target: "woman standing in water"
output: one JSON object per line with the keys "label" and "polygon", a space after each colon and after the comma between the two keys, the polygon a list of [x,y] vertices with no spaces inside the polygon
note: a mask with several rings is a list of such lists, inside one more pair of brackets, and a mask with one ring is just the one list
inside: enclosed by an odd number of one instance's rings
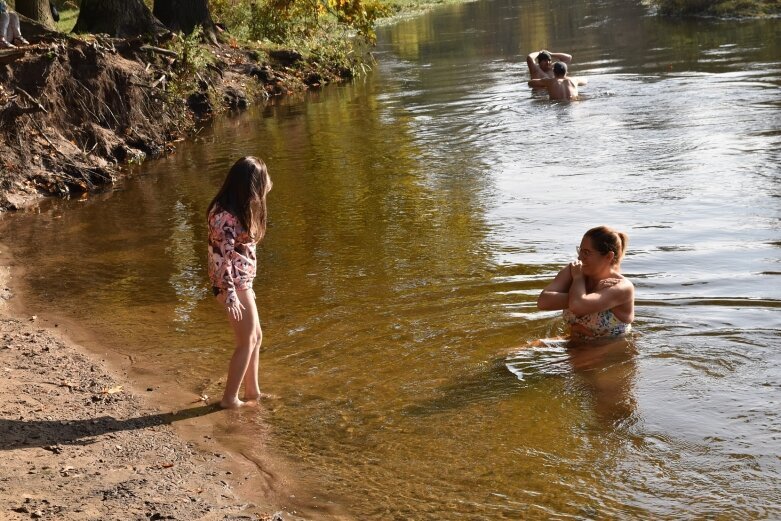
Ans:
{"label": "woman standing in water", "polygon": [[[259,363],[259,352],[262,339],[262,332],[252,285],[257,269],[256,244],[264,237],[267,223],[266,197],[272,186],[266,166],[260,159],[249,156],[237,161],[230,170],[221,188],[208,207],[208,271],[214,294],[226,310],[235,338],[235,349],[229,365],[226,387],[220,405],[224,408],[235,408],[257,401],[261,396],[258,379]],[[244,401],[238,398],[242,381],[245,388]]]}
{"label": "woman standing in water", "polygon": [[600,226],[587,231],[577,249],[579,259],[572,262],[561,270],[553,281],[543,290],[538,299],[538,307],[542,310],[563,310],[563,317],[570,326],[572,338],[596,338],[621,336],[629,332],[634,318],[634,285],[621,274],[620,263],[625,253],[629,236],[605,226]]}

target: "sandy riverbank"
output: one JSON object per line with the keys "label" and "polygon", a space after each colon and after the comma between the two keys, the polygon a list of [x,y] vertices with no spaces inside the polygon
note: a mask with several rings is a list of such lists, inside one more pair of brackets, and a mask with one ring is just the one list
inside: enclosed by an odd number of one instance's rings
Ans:
{"label": "sandy riverbank", "polygon": [[20,307],[12,304],[14,287],[10,283],[12,269],[5,248],[0,246],[0,445],[4,466],[0,476],[0,519],[114,520],[149,519],[212,520],[223,519],[301,519],[292,513],[278,511],[291,489],[271,463],[247,458],[220,445],[213,436],[214,426],[236,419],[237,411],[224,411],[175,389],[129,378],[127,368],[116,359],[90,351],[69,341],[61,324],[46,324],[36,316],[17,316]]}

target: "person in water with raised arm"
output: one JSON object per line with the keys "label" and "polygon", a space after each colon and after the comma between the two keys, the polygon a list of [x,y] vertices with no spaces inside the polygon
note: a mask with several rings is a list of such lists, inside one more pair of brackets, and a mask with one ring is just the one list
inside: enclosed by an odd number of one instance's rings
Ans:
{"label": "person in water with raised arm", "polygon": [[569,325],[572,338],[605,338],[621,336],[631,332],[631,324],[634,320],[634,285],[622,275],[620,263],[626,251],[629,236],[605,226],[588,229],[577,249],[579,259],[569,263],[541,293],[537,302],[539,310],[563,310],[563,317]]}
{"label": "person in water with raised arm", "polygon": [[553,67],[554,78],[531,79],[527,84],[534,89],[547,89],[550,100],[577,100],[579,95],[578,86],[586,85],[588,81],[584,78],[578,78],[567,76],[568,69],[566,64],[562,62],[556,62]]}
{"label": "person in water with raised arm", "polygon": [[[266,165],[259,158],[248,156],[238,160],[231,168],[222,186],[207,209],[208,235],[208,273],[213,293],[226,312],[235,338],[235,349],[229,364],[226,386],[220,405],[224,408],[236,408],[257,402],[261,396],[259,384],[259,355],[262,338],[262,332],[253,287],[253,283],[257,269],[256,245],[265,235],[267,224],[266,197],[272,186]],[[243,382],[244,401],[238,397]]]}
{"label": "person in water with raised arm", "polygon": [[553,71],[552,67],[555,60],[567,64],[571,63],[572,59],[571,55],[564,53],[552,53],[544,49],[539,51],[530,53],[526,58],[527,65],[529,69],[531,79],[553,78]]}

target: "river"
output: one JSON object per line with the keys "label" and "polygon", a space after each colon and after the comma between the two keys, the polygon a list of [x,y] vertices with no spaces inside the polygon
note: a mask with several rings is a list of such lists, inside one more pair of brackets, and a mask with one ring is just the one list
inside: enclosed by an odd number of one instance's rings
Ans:
{"label": "river", "polygon": [[[288,460],[305,495],[279,506],[313,519],[761,519],[781,517],[781,170],[781,20],[667,20],[651,16],[646,6],[620,0],[483,0],[449,7],[379,30],[376,65],[368,77],[220,119],[166,159],[147,163],[109,193],[71,201],[50,201],[33,211],[2,217],[2,239],[24,271],[25,308],[82,323],[102,347],[133,356],[137,367],[195,392],[219,396],[231,348],[231,333],[208,291],[205,268],[205,208],[235,158],[256,153],[268,163],[275,187],[269,196],[270,224],[255,285],[264,329],[261,377],[263,390],[277,396],[261,410],[229,415],[214,430],[223,443],[252,446],[256,425],[263,423],[264,443]],[[623,271],[637,286],[637,319],[631,340],[587,349],[568,349],[559,342],[533,342],[565,331],[558,315],[535,309],[537,293],[574,254],[585,229],[605,223],[630,234]],[[574,54],[570,74],[589,77],[580,103],[552,103],[528,90],[525,53],[542,48]]]}

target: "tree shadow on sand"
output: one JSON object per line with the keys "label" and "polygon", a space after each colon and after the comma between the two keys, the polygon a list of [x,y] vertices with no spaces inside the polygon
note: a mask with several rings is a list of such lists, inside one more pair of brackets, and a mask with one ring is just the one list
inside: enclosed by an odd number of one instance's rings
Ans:
{"label": "tree shadow on sand", "polygon": [[210,414],[222,410],[218,404],[200,406],[172,412],[148,415],[119,420],[109,416],[75,420],[14,420],[6,418],[0,419],[0,450],[8,450],[37,447],[46,448],[58,445],[89,445],[96,442],[95,437],[105,434],[122,431],[137,430],[164,425]]}

